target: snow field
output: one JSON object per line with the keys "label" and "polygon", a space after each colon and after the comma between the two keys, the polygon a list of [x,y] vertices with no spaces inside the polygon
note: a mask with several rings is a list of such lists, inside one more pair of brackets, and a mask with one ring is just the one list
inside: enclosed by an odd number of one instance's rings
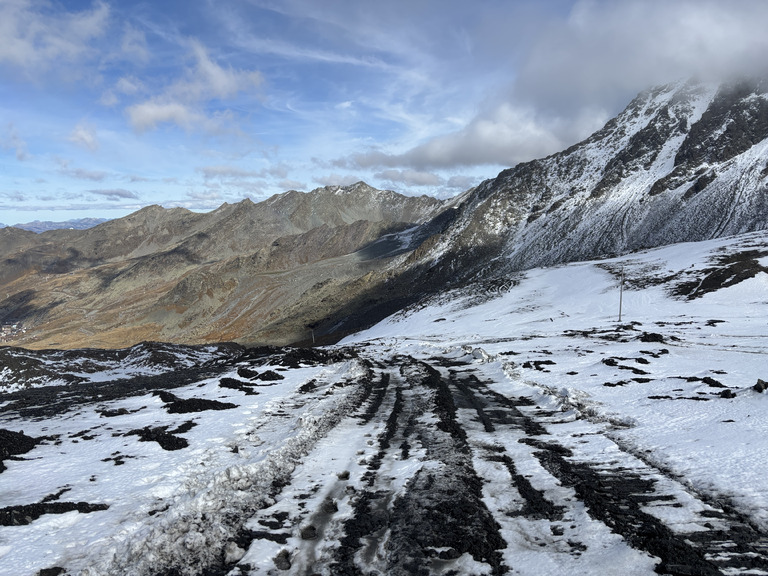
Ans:
{"label": "snow field", "polygon": [[[733,238],[672,246],[618,258],[527,271],[519,284],[493,299],[473,306],[473,297],[443,301],[390,317],[369,330],[346,339],[343,343],[372,342],[423,358],[437,349],[459,355],[466,349],[480,348],[507,367],[506,375],[493,375],[492,389],[509,396],[531,390],[549,394],[562,410],[575,409],[574,416],[625,425],[610,432],[616,441],[689,483],[693,490],[732,502],[764,529],[768,527],[768,395],[751,390],[758,378],[768,380],[768,274],[764,273],[690,301],[669,296],[675,280],[663,280],[675,275],[684,280],[711,266],[711,258],[718,255],[768,247],[765,233],[755,233]],[[733,391],[735,398],[719,398],[722,389],[688,378],[712,378]],[[628,280],[623,291],[622,324],[618,324],[619,284],[618,272],[623,267]],[[664,342],[641,342],[643,332],[661,334]],[[611,367],[602,361],[622,357]],[[553,361],[535,369],[534,361]],[[625,368],[640,369],[648,374],[640,375]],[[632,289],[632,281],[647,285]]]}

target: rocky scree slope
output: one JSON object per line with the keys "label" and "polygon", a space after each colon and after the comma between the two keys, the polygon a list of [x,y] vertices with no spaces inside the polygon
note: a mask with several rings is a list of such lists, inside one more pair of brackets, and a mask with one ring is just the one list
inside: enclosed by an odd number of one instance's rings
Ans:
{"label": "rocky scree slope", "polygon": [[624,111],[589,138],[560,153],[508,169],[474,189],[456,211],[450,224],[411,259],[413,264],[429,269],[432,275],[455,283],[465,281],[480,273],[492,277],[527,268],[602,257],[685,241],[697,241],[765,229],[768,225],[768,80],[753,80],[717,86],[689,81],[666,85],[639,94]]}
{"label": "rocky scree slope", "polygon": [[[37,234],[14,228],[0,229],[0,296],[0,322],[20,322],[29,329],[17,344],[35,347],[123,347],[145,340],[191,343],[232,340],[285,343],[308,337],[313,317],[326,312],[321,300],[331,291],[353,294],[362,279],[403,247],[396,241],[374,254],[362,250],[384,236],[413,227],[434,215],[443,204],[431,197],[409,197],[359,184],[345,187],[326,187],[307,193],[290,191],[256,204],[247,200],[204,214],[152,206],[87,230],[58,230]],[[290,313],[296,320],[283,322]]]}

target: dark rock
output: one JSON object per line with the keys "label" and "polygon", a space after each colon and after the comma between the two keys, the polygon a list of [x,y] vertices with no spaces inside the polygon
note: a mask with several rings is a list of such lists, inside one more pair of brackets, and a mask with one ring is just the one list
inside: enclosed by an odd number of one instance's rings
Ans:
{"label": "dark rock", "polygon": [[736,396],[736,394],[730,389],[725,389],[720,392],[720,397],[728,399],[737,397]]}
{"label": "dark rock", "polygon": [[318,537],[318,533],[317,528],[313,525],[308,525],[300,528],[300,536],[302,540],[313,540]]}
{"label": "dark rock", "polygon": [[61,567],[53,567],[49,568],[39,570],[36,576],[58,576],[65,573],[65,569]]}
{"label": "dark rock", "polygon": [[238,377],[239,375],[241,378],[252,379],[259,377],[259,373],[246,367],[239,367],[237,371]]}
{"label": "dark rock", "polygon": [[26,453],[32,450],[40,440],[27,436],[22,432],[16,432],[4,429],[0,429],[0,472],[6,469],[2,461],[10,457]]}
{"label": "dark rock", "polygon": [[718,381],[708,376],[702,378],[702,382],[706,384],[711,387],[721,388],[725,388],[727,387]]}
{"label": "dark rock", "polygon": [[300,393],[307,393],[312,391],[316,389],[317,385],[316,380],[312,379],[300,387],[299,390]]}
{"label": "dark rock", "polygon": [[756,384],[753,386],[753,390],[760,393],[764,392],[768,387],[768,382],[765,381],[761,379],[758,379]]}
{"label": "dark rock", "polygon": [[253,377],[254,379],[264,381],[279,381],[284,379],[285,377],[276,372],[271,370],[268,370],[264,372]]}
{"label": "dark rock", "polygon": [[42,502],[34,504],[11,506],[0,509],[0,525],[5,526],[11,526],[28,525],[44,514],[62,514],[73,511],[81,513],[89,513],[97,511],[107,510],[109,506],[105,504],[93,504],[85,502],[62,502],[54,501],[52,502]]}
{"label": "dark rock", "polygon": [[140,440],[145,442],[154,441],[158,443],[163,450],[172,451],[183,449],[189,446],[188,441],[184,438],[176,436],[172,433],[167,431],[168,426],[160,427],[147,427],[130,431],[125,435],[135,435],[139,436]]}
{"label": "dark rock", "polygon": [[327,514],[332,514],[338,511],[338,506],[335,500],[329,497],[324,500],[320,507],[320,512]]}
{"label": "dark rock", "polygon": [[155,391],[154,395],[159,396],[162,401],[166,403],[165,407],[170,414],[177,414],[199,412],[209,410],[222,410],[236,408],[237,404],[225,403],[214,400],[194,398],[188,399],[182,399],[167,391]]}
{"label": "dark rock", "polygon": [[274,563],[276,568],[285,571],[290,569],[291,565],[289,553],[287,550],[283,549],[277,555],[274,559]]}
{"label": "dark rock", "polygon": [[643,332],[639,338],[641,342],[652,343],[662,343],[665,341],[663,336],[657,333],[653,333]]}
{"label": "dark rock", "polygon": [[219,382],[219,386],[223,388],[234,389],[243,392],[247,395],[257,395],[258,393],[253,388],[254,384],[231,378],[227,377],[222,377]]}

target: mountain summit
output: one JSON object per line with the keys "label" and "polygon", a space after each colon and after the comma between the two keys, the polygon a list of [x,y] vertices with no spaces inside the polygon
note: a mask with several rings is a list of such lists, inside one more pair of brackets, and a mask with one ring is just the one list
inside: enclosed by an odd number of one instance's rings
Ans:
{"label": "mountain summit", "polygon": [[452,224],[433,240],[434,247],[423,255],[423,261],[440,260],[438,266],[457,268],[467,278],[487,267],[491,258],[495,273],[607,256],[684,241],[705,240],[768,227],[768,82],[761,79],[719,86],[686,81],[659,87],[639,94],[624,111],[588,139],[560,153],[516,166],[479,185],[459,208]]}

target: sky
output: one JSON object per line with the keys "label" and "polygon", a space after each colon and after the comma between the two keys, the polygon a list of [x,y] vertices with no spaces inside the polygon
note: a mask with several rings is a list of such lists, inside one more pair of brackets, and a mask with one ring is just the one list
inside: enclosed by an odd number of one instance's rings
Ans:
{"label": "sky", "polygon": [[130,0],[0,0],[0,222],[6,224],[91,217],[116,218],[152,204],[202,211],[249,198],[257,202],[277,193],[364,181],[373,186],[412,195],[454,196],[513,165],[554,153],[588,136],[621,111],[640,90],[690,77],[716,80],[734,75],[764,73],[768,58],[768,2],[761,0],[388,0],[213,0],[145,2]]}

